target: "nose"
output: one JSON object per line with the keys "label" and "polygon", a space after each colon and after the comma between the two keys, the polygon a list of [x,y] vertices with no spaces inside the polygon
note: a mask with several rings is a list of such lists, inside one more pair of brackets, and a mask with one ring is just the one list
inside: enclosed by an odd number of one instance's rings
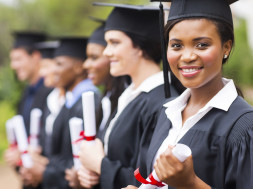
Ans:
{"label": "nose", "polygon": [[111,57],[112,55],[112,51],[110,47],[108,46],[110,45],[107,45],[103,52],[103,55],[107,57]]}
{"label": "nose", "polygon": [[182,53],[181,58],[182,61],[186,63],[190,63],[195,61],[197,59],[197,55],[192,48],[185,48]]}
{"label": "nose", "polygon": [[16,68],[17,70],[18,65],[17,61],[11,60],[10,63],[10,67],[15,70]]}
{"label": "nose", "polygon": [[83,63],[82,67],[84,68],[82,69],[88,69],[90,66],[90,62],[87,58]]}

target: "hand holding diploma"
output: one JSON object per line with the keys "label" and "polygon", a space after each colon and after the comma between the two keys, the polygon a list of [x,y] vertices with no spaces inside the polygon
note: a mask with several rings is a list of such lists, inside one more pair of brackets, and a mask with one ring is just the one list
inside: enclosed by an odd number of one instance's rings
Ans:
{"label": "hand holding diploma", "polygon": [[74,167],[77,171],[81,165],[81,163],[79,159],[79,154],[78,156],[80,149],[80,142],[78,141],[81,131],[83,131],[83,123],[82,119],[75,117],[74,117],[69,120],[70,133],[72,145],[72,150],[74,165]]}
{"label": "hand holding diploma", "polygon": [[21,154],[21,157],[23,165],[25,168],[29,168],[32,167],[32,161],[30,155],[28,153],[28,140],[25,128],[23,117],[21,115],[17,115],[13,117],[13,121],[15,133],[16,139],[17,137],[18,148]]}
{"label": "hand holding diploma", "polygon": [[95,111],[95,107],[94,92],[89,91],[82,94],[83,113],[84,123],[85,136],[83,137],[87,140],[83,140],[81,145],[80,158],[81,161],[83,166],[90,171],[92,171],[100,175],[101,169],[100,171],[102,160],[105,155],[102,142],[98,139],[95,139],[96,133]]}
{"label": "hand holding diploma", "polygon": [[[145,183],[145,180],[142,185],[138,188],[141,189],[156,189],[154,188],[165,186],[163,182],[159,182],[162,181],[171,186],[175,186],[174,183],[177,183],[177,179],[174,179],[178,177],[180,185],[182,182],[182,180],[186,180],[181,178],[183,172],[184,173],[185,172],[190,173],[184,169],[188,167],[183,165],[187,163],[186,159],[190,156],[191,156],[191,151],[189,147],[183,144],[177,144],[174,148],[170,147],[162,154],[160,156],[156,161],[156,163],[154,167],[155,168],[148,178]],[[170,185],[172,181],[173,185]],[[191,165],[192,169],[193,171],[193,165],[192,167]],[[169,182],[164,182],[167,181],[168,180]]]}

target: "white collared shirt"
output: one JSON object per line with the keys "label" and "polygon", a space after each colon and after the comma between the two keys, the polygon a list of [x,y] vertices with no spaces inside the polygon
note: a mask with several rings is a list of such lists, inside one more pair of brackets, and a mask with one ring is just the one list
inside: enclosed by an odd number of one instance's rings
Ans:
{"label": "white collared shirt", "polygon": [[[177,144],[180,139],[203,117],[213,108],[222,109],[220,110],[228,111],[229,108],[238,95],[236,88],[233,81],[228,79],[222,78],[223,82],[225,85],[209,102],[194,115],[190,117],[185,121],[184,125],[182,125],[182,112],[186,106],[189,98],[190,98],[190,89],[186,89],[179,97],[174,100],[163,105],[166,107],[165,114],[166,112],[167,118],[172,122],[172,127],[169,131],[167,138],[165,139],[157,152],[153,161],[153,165],[158,157],[167,149],[169,145],[173,146]],[[168,187],[166,186],[161,188],[164,189]]]}
{"label": "white collared shirt", "polygon": [[102,106],[103,117],[99,127],[99,129],[101,132],[104,128],[111,114],[111,103],[110,99],[111,93],[109,92],[102,98],[101,102]]}
{"label": "white collared shirt", "polygon": [[104,139],[104,149],[106,155],[108,151],[108,147],[109,137],[111,132],[118,118],[127,105],[137,97],[141,92],[145,92],[147,93],[158,86],[163,84],[164,83],[163,76],[163,72],[159,72],[155,74],[154,74],[143,81],[138,88],[135,89],[133,82],[121,95],[118,100],[118,107],[117,112],[115,116],[111,121],[107,130],[106,131]]}
{"label": "white collared shirt", "polygon": [[51,135],[53,129],[53,125],[56,118],[64,103],[65,103],[65,99],[64,96],[61,96],[60,98],[60,90],[57,88],[56,88],[48,95],[47,100],[47,105],[50,112],[50,113],[46,119],[45,126],[45,130],[47,135]]}

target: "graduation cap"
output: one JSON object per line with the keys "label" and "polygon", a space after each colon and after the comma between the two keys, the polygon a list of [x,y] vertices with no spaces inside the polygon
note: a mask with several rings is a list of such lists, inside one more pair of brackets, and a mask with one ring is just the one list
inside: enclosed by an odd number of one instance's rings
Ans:
{"label": "graduation cap", "polygon": [[158,25],[157,20],[159,17],[159,9],[153,6],[133,5],[120,4],[106,3],[93,3],[93,5],[106,6],[114,7],[114,8],[108,17],[105,24],[105,31],[112,30],[117,30],[134,34],[144,38],[147,38],[147,40],[158,41],[159,43],[159,23]]}
{"label": "graduation cap", "polygon": [[199,17],[212,18],[224,21],[233,26],[232,14],[229,5],[239,0],[152,0],[150,1],[167,2],[171,2],[171,6],[169,15],[168,20],[173,20],[181,18],[188,18]]}
{"label": "graduation cap", "polygon": [[58,48],[60,43],[58,42],[60,41],[45,41],[47,42],[42,42],[35,44],[35,48],[40,52],[43,59],[50,58],[48,59],[52,59],[54,56],[54,52],[56,48]]}
{"label": "graduation cap", "polygon": [[108,45],[107,44],[104,38],[105,28],[105,20],[103,20],[98,18],[92,17],[88,17],[92,20],[96,22],[99,22],[101,25],[96,29],[95,29],[91,35],[88,40],[88,43],[93,43],[98,44],[104,46]]}
{"label": "graduation cap", "polygon": [[45,41],[46,37],[47,36],[43,33],[27,31],[16,31],[18,32],[13,32],[12,35],[14,36],[15,40],[13,46],[13,48],[20,48],[25,47],[34,48],[34,44],[40,42]]}
{"label": "graduation cap", "polygon": [[68,56],[81,59],[84,60],[86,59],[86,47],[88,39],[89,38],[83,37],[63,37],[59,39],[60,43],[59,47],[55,49],[54,56],[54,57],[61,56]]}

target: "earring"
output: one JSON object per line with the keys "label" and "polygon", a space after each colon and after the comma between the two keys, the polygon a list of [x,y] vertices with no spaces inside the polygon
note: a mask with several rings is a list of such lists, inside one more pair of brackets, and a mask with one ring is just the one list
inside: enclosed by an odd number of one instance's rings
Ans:
{"label": "earring", "polygon": [[225,54],[224,57],[224,59],[227,59],[228,55]]}

